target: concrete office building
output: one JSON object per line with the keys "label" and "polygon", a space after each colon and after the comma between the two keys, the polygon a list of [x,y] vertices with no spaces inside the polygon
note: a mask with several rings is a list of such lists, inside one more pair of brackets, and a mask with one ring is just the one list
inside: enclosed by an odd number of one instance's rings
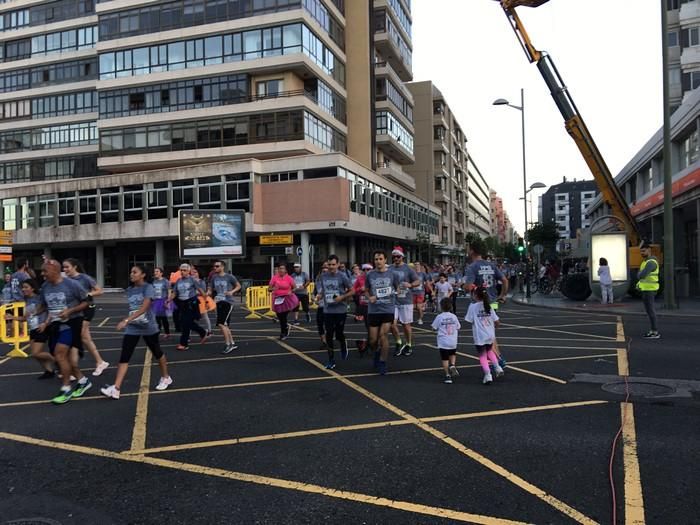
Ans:
{"label": "concrete office building", "polygon": [[488,194],[489,189],[483,176],[468,154],[466,136],[440,90],[430,81],[407,83],[414,102],[415,138],[415,164],[407,165],[406,170],[415,181],[416,194],[427,202],[440,207],[440,245],[439,252],[446,261],[455,251],[464,250],[466,232],[475,232],[484,237],[490,234]]}
{"label": "concrete office building", "polygon": [[565,176],[562,183],[551,186],[541,197],[539,208],[541,215],[540,221],[544,223],[555,222],[561,239],[571,239],[576,238],[577,231],[582,228],[587,228],[590,224],[589,215],[590,207],[598,192],[596,183],[592,180],[568,181]]}
{"label": "concrete office building", "polygon": [[689,93],[700,86],[700,0],[666,0],[667,16],[667,28],[669,52],[669,62],[670,100],[671,112],[675,111],[686,98]]}
{"label": "concrete office building", "polygon": [[[105,285],[125,286],[129,265],[138,262],[172,267],[177,264],[177,211],[183,209],[244,209],[246,213],[248,256],[238,264],[249,275],[265,277],[268,259],[259,253],[259,233],[293,233],[295,245],[302,246],[304,267],[309,267],[309,246],[313,244],[317,261],[333,250],[347,260],[366,260],[373,249],[401,241],[410,247],[419,231],[438,239],[438,211],[414,196],[414,183],[400,167],[413,161],[412,99],[402,83],[411,79],[410,5],[404,0],[227,0],[158,1],[24,0],[0,3],[0,61],[0,204],[2,228],[14,231],[15,254],[29,255],[36,268],[42,254],[79,257]],[[386,99],[378,92],[379,79],[385,79]]]}
{"label": "concrete office building", "polygon": [[490,236],[495,238],[502,244],[514,242],[515,233],[512,224],[504,207],[502,198],[498,196],[496,190],[490,190]]}

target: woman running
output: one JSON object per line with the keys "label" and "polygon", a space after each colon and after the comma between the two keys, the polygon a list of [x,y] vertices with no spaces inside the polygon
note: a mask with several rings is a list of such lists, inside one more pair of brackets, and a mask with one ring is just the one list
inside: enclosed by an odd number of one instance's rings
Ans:
{"label": "woman running", "polygon": [[63,261],[62,268],[66,276],[76,281],[86,290],[87,294],[89,307],[83,313],[81,337],[84,346],[96,361],[96,367],[92,374],[95,377],[99,376],[108,368],[109,363],[103,360],[97,349],[90,332],[90,323],[94,317],[96,308],[93,301],[93,297],[101,295],[104,291],[97,284],[93,278],[85,273],[81,264],[77,259],[69,258]]}
{"label": "woman running", "polygon": [[154,297],[152,305],[158,327],[161,332],[161,338],[167,340],[170,336],[170,327],[167,315],[171,310],[172,303],[168,303],[168,299],[170,291],[170,282],[164,278],[164,273],[161,267],[154,268],[154,278],[152,283],[154,290]]}
{"label": "woman running", "polygon": [[171,291],[169,302],[174,300],[176,304],[182,330],[179,343],[175,348],[180,351],[185,351],[189,349],[189,341],[191,329],[200,335],[202,345],[207,342],[208,337],[206,332],[196,321],[200,319],[199,303],[197,297],[205,292],[198,280],[195,280],[190,274],[191,269],[190,265],[183,262],[180,266],[181,277],[175,283]]}
{"label": "woman running", "polygon": [[101,389],[102,394],[111,399],[120,399],[120,389],[127,372],[128,364],[141,337],[143,337],[147,347],[158,361],[161,373],[161,377],[155,390],[165,390],[172,384],[172,380],[168,373],[167,360],[160,347],[159,340],[159,332],[151,306],[155,294],[154,287],[146,281],[146,273],[144,267],[135,264],[130,273],[130,280],[132,284],[127,290],[127,296],[129,315],[117,325],[117,330],[125,330],[122,345],[122,350],[114,385],[107,385]]}
{"label": "woman running", "polygon": [[269,291],[273,293],[272,302],[272,308],[275,312],[280,323],[280,340],[284,340],[288,338],[290,334],[290,327],[287,321],[288,313],[298,306],[298,299],[293,292],[295,285],[294,280],[288,275],[285,263],[280,263],[277,267],[277,272],[271,279],[269,283]]}

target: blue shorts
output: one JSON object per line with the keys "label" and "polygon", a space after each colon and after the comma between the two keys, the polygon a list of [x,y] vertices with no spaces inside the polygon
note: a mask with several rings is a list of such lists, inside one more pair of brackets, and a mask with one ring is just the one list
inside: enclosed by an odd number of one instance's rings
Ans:
{"label": "blue shorts", "polygon": [[73,332],[68,324],[60,323],[56,323],[48,327],[49,335],[49,351],[53,354],[57,345],[64,345],[70,348],[73,342]]}

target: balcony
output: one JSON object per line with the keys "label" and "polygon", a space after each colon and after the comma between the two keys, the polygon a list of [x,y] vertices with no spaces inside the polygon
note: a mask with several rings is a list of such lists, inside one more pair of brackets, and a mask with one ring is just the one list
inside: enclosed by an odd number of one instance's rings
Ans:
{"label": "balcony", "polygon": [[410,62],[405,61],[397,44],[387,31],[375,33],[374,38],[375,47],[389,65],[403,82],[409,82],[413,80],[412,68]]}
{"label": "balcony", "polygon": [[684,27],[691,25],[696,25],[700,23],[700,3],[696,2],[688,2],[682,4],[680,8],[678,16],[678,20],[681,26]]}
{"label": "balcony", "polygon": [[403,165],[414,164],[415,160],[414,154],[409,150],[399,141],[390,135],[382,133],[377,133],[376,138],[377,147],[387,155],[398,163]]}
{"label": "balcony", "polygon": [[415,180],[412,176],[404,172],[399,166],[391,162],[378,163],[376,172],[380,175],[384,176],[410,190],[415,191],[416,187]]}
{"label": "balcony", "polygon": [[694,66],[700,65],[700,46],[694,46],[683,49],[680,58],[681,67],[684,69],[689,67]]}

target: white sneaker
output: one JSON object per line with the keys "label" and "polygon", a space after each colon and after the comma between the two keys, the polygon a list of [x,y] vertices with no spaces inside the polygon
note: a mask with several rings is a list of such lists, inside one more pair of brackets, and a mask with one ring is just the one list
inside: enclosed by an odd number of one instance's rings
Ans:
{"label": "white sneaker", "polygon": [[502,367],[499,365],[495,365],[494,367],[494,371],[497,378],[500,377],[502,377],[504,375],[504,371]]}
{"label": "white sneaker", "polygon": [[417,322],[418,325],[422,325],[424,324],[422,319],[419,319]]}
{"label": "white sneaker", "polygon": [[171,385],[173,381],[171,377],[167,376],[169,377],[161,377],[158,384],[155,388],[156,390],[161,391],[165,390]]}
{"label": "white sneaker", "polygon": [[491,373],[486,373],[484,376],[482,383],[485,385],[491,384],[493,380]]}
{"label": "white sneaker", "polygon": [[108,385],[100,389],[101,393],[105,396],[112,399],[117,400],[120,398],[120,390],[118,389],[113,385]]}
{"label": "white sneaker", "polygon": [[107,361],[102,361],[101,363],[97,365],[96,369],[93,371],[92,376],[96,377],[99,376],[109,367],[110,363],[106,362]]}

